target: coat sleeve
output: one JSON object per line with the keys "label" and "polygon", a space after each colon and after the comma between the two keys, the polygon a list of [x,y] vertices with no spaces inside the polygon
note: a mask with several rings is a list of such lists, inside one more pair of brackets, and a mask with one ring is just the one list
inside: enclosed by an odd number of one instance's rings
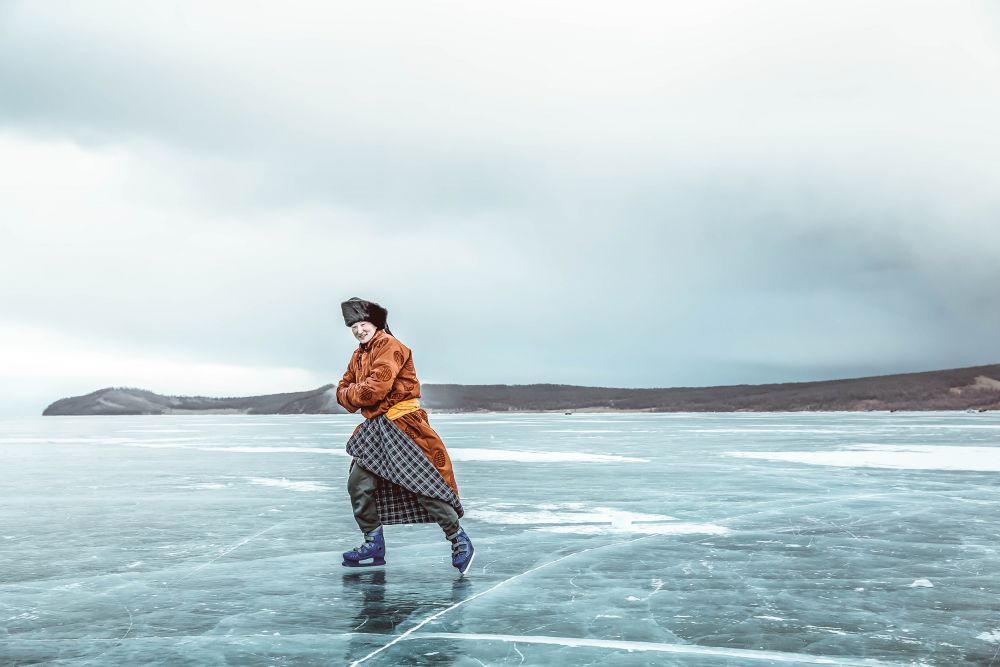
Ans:
{"label": "coat sleeve", "polygon": [[347,397],[346,392],[348,387],[353,384],[356,380],[354,369],[354,357],[352,356],[345,373],[340,381],[336,392],[337,402],[349,412],[352,413],[356,412],[360,407],[351,403]]}
{"label": "coat sleeve", "polygon": [[[343,393],[346,402],[358,408],[377,405],[390,393],[395,379],[406,360],[405,355],[398,344],[389,338],[372,350],[372,361],[371,370],[367,377],[357,377],[354,382],[347,385]],[[341,394],[338,390],[338,399]]]}

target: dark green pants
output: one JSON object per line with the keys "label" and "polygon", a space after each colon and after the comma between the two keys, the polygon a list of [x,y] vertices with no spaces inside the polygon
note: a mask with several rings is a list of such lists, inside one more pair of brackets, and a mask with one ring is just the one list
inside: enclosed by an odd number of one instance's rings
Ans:
{"label": "dark green pants", "polygon": [[[381,525],[375,498],[375,493],[379,478],[356,463],[351,468],[348,483],[348,490],[351,498],[354,515],[361,530],[367,533]],[[445,501],[417,494],[418,502],[435,520],[447,536],[459,531],[459,518],[455,509]]]}

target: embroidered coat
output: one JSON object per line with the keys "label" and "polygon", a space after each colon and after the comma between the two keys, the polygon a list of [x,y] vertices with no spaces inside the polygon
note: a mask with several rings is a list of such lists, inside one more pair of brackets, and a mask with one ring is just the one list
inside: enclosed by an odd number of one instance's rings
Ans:
{"label": "embroidered coat", "polygon": [[351,413],[359,411],[368,420],[384,414],[417,445],[457,496],[458,490],[450,458],[443,442],[430,425],[425,411],[419,408],[398,416],[394,415],[393,406],[420,397],[420,384],[417,378],[410,349],[384,330],[378,330],[368,343],[360,345],[354,352],[337,389],[337,402]]}

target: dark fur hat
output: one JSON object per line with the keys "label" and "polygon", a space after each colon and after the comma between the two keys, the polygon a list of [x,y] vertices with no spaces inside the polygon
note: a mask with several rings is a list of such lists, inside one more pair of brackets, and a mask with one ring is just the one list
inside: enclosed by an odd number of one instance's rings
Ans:
{"label": "dark fur hat", "polygon": [[383,307],[376,303],[364,300],[354,296],[353,298],[341,303],[342,312],[346,326],[351,326],[357,322],[366,321],[371,322],[378,329],[387,329],[387,310]]}

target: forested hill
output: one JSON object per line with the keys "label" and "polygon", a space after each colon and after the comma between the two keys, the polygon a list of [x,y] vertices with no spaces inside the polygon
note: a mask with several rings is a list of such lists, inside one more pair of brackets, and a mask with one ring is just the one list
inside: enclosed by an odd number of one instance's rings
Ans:
{"label": "forested hill", "polygon": [[[524,385],[486,385],[424,384],[422,402],[428,410],[445,412],[504,411],[709,411],[714,412],[747,411],[1000,410],[1000,364],[948,370],[815,382],[687,388],[641,389],[609,388],[546,384]],[[336,404],[334,384],[307,391],[259,396],[222,398],[160,395],[147,390],[128,388],[105,388],[86,395],[57,400],[45,409],[43,415],[235,413],[258,414],[340,413],[342,409]]]}

